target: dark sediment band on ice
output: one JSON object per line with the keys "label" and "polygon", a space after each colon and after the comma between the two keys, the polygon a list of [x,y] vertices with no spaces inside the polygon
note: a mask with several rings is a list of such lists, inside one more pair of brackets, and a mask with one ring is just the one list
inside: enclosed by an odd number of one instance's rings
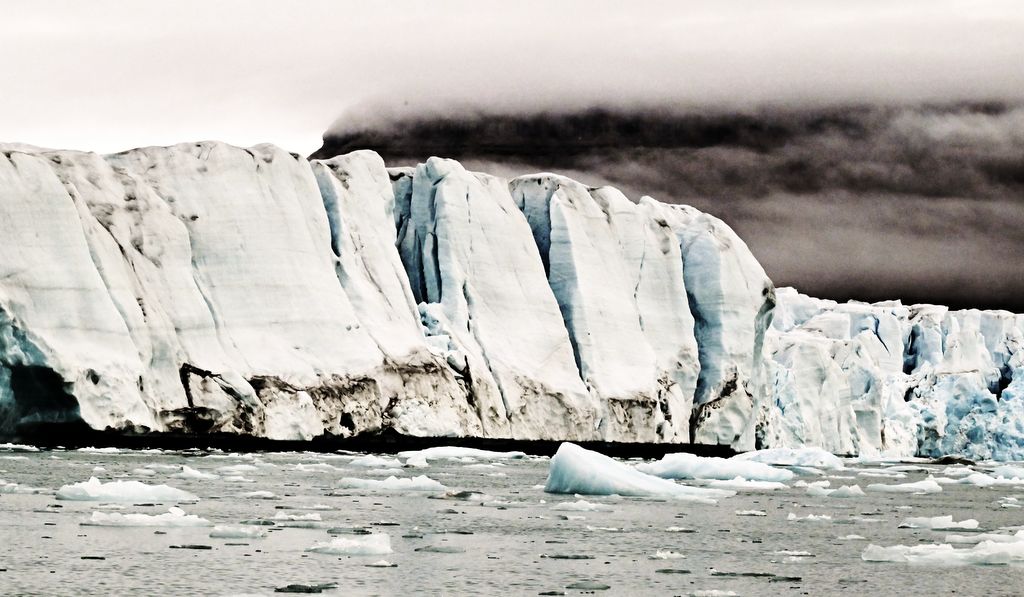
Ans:
{"label": "dark sediment band on ice", "polygon": [[[535,456],[553,456],[562,442],[555,440],[521,440],[502,438],[464,437],[421,437],[404,435],[389,429],[379,433],[365,434],[349,437],[323,436],[307,440],[275,440],[259,437],[225,433],[188,434],[168,433],[128,434],[118,431],[101,431],[90,428],[83,423],[25,425],[20,431],[17,441],[43,448],[61,448],[72,449],[90,447],[101,448],[183,450],[219,450],[231,452],[325,452],[346,451],[391,454],[440,446],[453,446],[496,451],[518,451]],[[727,445],[638,443],[633,442],[578,441],[579,446],[618,458],[659,459],[668,453],[685,452],[702,456],[729,457],[738,453]]]}

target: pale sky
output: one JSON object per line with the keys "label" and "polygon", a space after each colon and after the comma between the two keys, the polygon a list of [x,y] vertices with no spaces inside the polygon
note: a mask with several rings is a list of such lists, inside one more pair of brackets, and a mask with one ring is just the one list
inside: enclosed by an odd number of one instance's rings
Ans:
{"label": "pale sky", "polygon": [[742,106],[763,104],[943,101],[965,99],[1024,100],[1024,2],[921,0],[896,3],[883,1],[685,2],[490,2],[182,1],[155,3],[123,0],[0,1],[0,141],[109,152],[140,146],[215,138],[242,146],[268,141],[305,155],[319,147],[322,132],[344,111],[372,119],[399,110],[447,110],[456,105],[525,109],[654,103]]}

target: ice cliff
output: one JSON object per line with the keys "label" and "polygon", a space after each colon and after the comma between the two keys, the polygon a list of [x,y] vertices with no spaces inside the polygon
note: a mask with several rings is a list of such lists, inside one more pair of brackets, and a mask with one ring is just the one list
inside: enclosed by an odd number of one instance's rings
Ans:
{"label": "ice cliff", "polygon": [[687,206],[663,204],[647,197],[633,203],[612,187],[595,189],[546,173],[507,180],[465,170],[458,162],[433,158],[415,168],[387,169],[378,155],[364,151],[312,162],[267,145],[244,149],[217,143],[192,143],[103,156],[82,152],[7,149],[0,153],[0,435],[13,435],[40,422],[82,422],[92,428],[127,432],[224,432],[280,439],[355,435],[389,429],[408,435],[724,444],[740,450],[771,446],[819,445],[837,453],[953,453],[1008,457],[1022,453],[1022,318],[1007,313],[949,312],[939,307],[829,303],[775,288],[745,245],[722,221]]}

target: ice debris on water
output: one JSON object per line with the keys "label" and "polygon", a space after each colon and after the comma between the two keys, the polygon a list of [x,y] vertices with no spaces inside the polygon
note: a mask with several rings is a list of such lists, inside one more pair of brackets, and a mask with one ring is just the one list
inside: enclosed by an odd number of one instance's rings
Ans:
{"label": "ice debris on water", "polygon": [[150,485],[136,481],[125,481],[121,480],[103,483],[93,476],[88,481],[63,486],[57,491],[57,500],[118,502],[155,502],[166,501],[175,502],[198,501],[197,495],[166,485]]}
{"label": "ice debris on water", "polygon": [[937,530],[968,529],[977,529],[979,525],[978,521],[974,519],[968,519],[958,522],[954,521],[952,514],[947,516],[925,517],[913,517],[904,519],[898,526],[898,528],[912,528],[910,529],[923,528]]}
{"label": "ice debris on water", "polygon": [[408,478],[400,478],[392,476],[382,480],[347,477],[341,479],[334,485],[338,489],[346,489],[367,490],[383,492],[430,491],[446,491],[446,486],[424,475]]}
{"label": "ice debris on water", "polygon": [[810,467],[833,470],[845,468],[843,460],[822,448],[812,447],[803,447],[801,448],[774,448],[743,453],[733,457],[734,460],[754,462],[782,466]]}
{"label": "ice debris on water", "polygon": [[266,537],[266,532],[257,527],[249,526],[240,526],[216,525],[209,534],[210,538],[239,539],[253,539]]}
{"label": "ice debris on water", "polygon": [[870,492],[893,493],[925,494],[938,493],[942,491],[941,485],[934,480],[927,479],[921,481],[898,484],[871,484],[867,485],[866,490]]}
{"label": "ice debris on water", "polygon": [[992,541],[983,541],[970,548],[958,549],[949,544],[932,544],[909,546],[900,545],[884,547],[871,544],[862,553],[862,560],[870,562],[890,562],[923,565],[949,566],[958,565],[998,565],[1024,562],[1024,542],[1001,543]]}
{"label": "ice debris on water", "polygon": [[380,533],[354,537],[335,537],[327,542],[319,542],[305,550],[309,552],[330,555],[348,555],[352,556],[375,555],[384,555],[392,553],[392,549],[389,535]]}
{"label": "ice debris on water", "polygon": [[666,454],[660,461],[638,464],[635,468],[642,472],[668,479],[685,479],[732,480],[737,478],[752,481],[786,482],[795,477],[792,471],[778,468],[754,460],[735,458],[703,457],[687,453]]}
{"label": "ice debris on water", "polygon": [[176,507],[171,507],[166,514],[150,515],[139,513],[133,513],[123,514],[119,512],[92,512],[90,518],[82,522],[83,526],[136,527],[202,527],[211,526],[210,521],[195,515],[186,514],[184,510]]}

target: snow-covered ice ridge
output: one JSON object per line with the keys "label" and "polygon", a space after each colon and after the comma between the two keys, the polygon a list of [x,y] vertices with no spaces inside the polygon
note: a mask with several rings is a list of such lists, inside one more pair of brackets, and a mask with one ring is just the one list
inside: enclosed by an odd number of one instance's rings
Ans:
{"label": "snow-covered ice ridge", "polygon": [[689,207],[663,204],[646,197],[634,204],[612,187],[594,189],[550,173],[507,180],[467,171],[455,161],[433,158],[418,167],[388,170],[379,156],[367,150],[313,162],[266,144],[246,149],[206,142],[140,149],[112,155],[42,150],[0,151],[0,436],[35,422],[82,421],[92,428],[140,432],[226,432],[278,439],[307,439],[326,434],[343,437],[390,428],[407,435],[724,444],[737,449],[819,444],[834,452],[1019,454],[1022,418],[1013,408],[1022,321],[1011,315],[885,305],[837,305],[782,291],[783,307],[775,310],[776,290],[744,243],[722,221]]}
{"label": "snow-covered ice ridge", "polygon": [[834,453],[890,456],[961,454],[975,459],[1024,460],[1024,316],[1003,311],[953,310],[935,305],[903,305],[896,301],[871,304],[852,302],[843,304],[805,296],[790,288],[777,288],[774,320],[764,343],[771,408],[759,416],[760,444],[776,447],[821,446]]}
{"label": "snow-covered ice ridge", "polygon": [[365,151],[312,162],[269,145],[247,148],[205,142],[133,150],[109,156],[69,151],[4,150],[0,157],[0,428],[8,433],[24,424],[81,420],[92,428],[144,432],[227,432],[279,439],[307,439],[325,434],[344,437],[389,428],[409,435],[652,442],[705,442],[751,449],[764,381],[761,346],[774,303],[773,286],[741,240],[723,222],[689,207],[664,205],[646,197],[637,205],[612,188],[590,189],[562,177],[540,174],[511,181],[467,171],[455,161],[433,158],[415,169],[387,170],[379,155]]}

